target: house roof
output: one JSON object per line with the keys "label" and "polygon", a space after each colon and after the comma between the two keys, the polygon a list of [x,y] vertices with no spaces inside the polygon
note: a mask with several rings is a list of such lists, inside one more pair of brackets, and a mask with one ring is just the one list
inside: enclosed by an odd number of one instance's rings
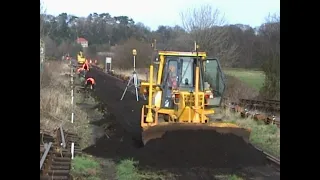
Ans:
{"label": "house roof", "polygon": [[77,38],[77,42],[89,42],[84,38]]}

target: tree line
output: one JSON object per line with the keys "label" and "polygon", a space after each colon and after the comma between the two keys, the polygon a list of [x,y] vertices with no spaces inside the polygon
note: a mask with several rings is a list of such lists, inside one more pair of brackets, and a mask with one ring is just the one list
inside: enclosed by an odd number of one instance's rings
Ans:
{"label": "tree line", "polygon": [[136,48],[138,52],[138,57],[137,67],[145,67],[150,61],[151,50],[150,45],[153,40],[157,39],[157,48],[165,50],[177,50],[190,51],[193,47],[193,42],[196,41],[200,45],[200,49],[205,51],[211,56],[219,58],[220,62],[223,67],[241,68],[259,68],[266,72],[266,84],[262,91],[268,92],[270,96],[275,96],[280,90],[280,15],[270,15],[266,17],[266,21],[258,27],[252,27],[242,24],[227,24],[221,12],[209,5],[204,5],[198,8],[188,9],[180,13],[182,26],[177,25],[173,27],[162,25],[153,31],[141,22],[136,23],[133,19],[127,16],[113,16],[108,13],[94,13],[90,14],[86,17],[79,17],[65,13],[55,16],[40,12],[40,34],[46,42],[46,55],[59,58],[66,53],[74,54],[80,49],[79,45],[74,44],[77,37],[83,37],[89,41],[89,46],[86,54],[91,57],[98,58],[98,52],[112,51],[115,55],[114,60],[115,65],[124,68],[130,68],[131,57],[131,49]]}

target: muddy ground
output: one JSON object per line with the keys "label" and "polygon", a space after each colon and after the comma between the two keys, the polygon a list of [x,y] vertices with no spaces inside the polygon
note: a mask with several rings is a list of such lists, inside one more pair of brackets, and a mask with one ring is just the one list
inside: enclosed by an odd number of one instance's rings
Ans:
{"label": "muddy ground", "polygon": [[85,149],[84,152],[95,156],[114,160],[116,162],[122,159],[133,158],[139,162],[139,168],[155,171],[167,171],[176,175],[176,179],[220,179],[218,174],[237,174],[248,179],[280,179],[280,175],[267,166],[265,156],[257,151],[251,146],[247,144],[239,137],[232,135],[223,135],[218,133],[205,131],[173,132],[165,134],[161,140],[157,139],[151,141],[142,149],[136,140],[139,139],[140,130],[140,111],[143,101],[137,102],[134,95],[128,92],[123,101],[119,101],[126,83],[92,69],[87,76],[95,77],[97,84],[95,95],[106,105],[109,112],[108,116],[99,121],[92,122],[94,125],[107,127],[107,134],[95,141],[95,144]]}

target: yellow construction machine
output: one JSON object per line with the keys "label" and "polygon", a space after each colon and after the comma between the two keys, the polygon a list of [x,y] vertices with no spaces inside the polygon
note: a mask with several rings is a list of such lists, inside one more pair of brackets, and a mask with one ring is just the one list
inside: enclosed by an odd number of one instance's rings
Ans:
{"label": "yellow construction machine", "polygon": [[78,66],[80,67],[84,64],[86,60],[84,56],[82,51],[79,51],[78,55],[77,53],[77,58]]}
{"label": "yellow construction machine", "polygon": [[242,128],[234,124],[211,120],[209,116],[215,114],[215,108],[219,108],[221,104],[223,94],[225,89],[224,76],[221,70],[218,59],[212,58],[208,58],[205,52],[199,52],[195,44],[195,51],[191,52],[165,51],[156,51],[150,66],[150,70],[149,77],[147,82],[141,82],[140,89],[140,93],[148,94],[148,104],[142,107],[141,116],[142,138],[144,146],[150,139],[161,138],[167,131],[186,130],[212,130],[221,133],[231,133],[243,137],[247,143],[250,135],[250,130]]}

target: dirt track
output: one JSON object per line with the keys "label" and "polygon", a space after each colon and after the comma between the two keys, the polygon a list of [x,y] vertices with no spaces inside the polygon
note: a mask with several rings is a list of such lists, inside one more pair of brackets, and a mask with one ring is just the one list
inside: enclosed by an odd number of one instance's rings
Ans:
{"label": "dirt track", "polygon": [[[245,143],[241,138],[233,135],[223,135],[218,133],[205,131],[199,132],[192,131],[186,132],[172,132],[165,135],[162,140],[152,140],[143,148],[138,148],[135,139],[139,138],[140,131],[140,110],[143,102],[136,102],[134,95],[128,92],[124,100],[119,101],[126,83],[117,80],[113,77],[98,73],[97,70],[92,69],[87,76],[93,76],[97,83],[96,94],[102,102],[106,103],[108,109],[113,115],[99,122],[95,122],[95,124],[102,124],[111,123],[110,129],[114,132],[109,138],[103,137],[96,141],[96,144],[84,150],[86,152],[93,155],[118,160],[126,158],[133,158],[139,161],[140,168],[149,168],[159,170],[167,170],[175,173],[181,175],[180,179],[215,179],[212,174],[211,169],[226,168],[234,173],[238,170],[244,167],[251,167],[264,166],[266,162],[264,155]],[[278,177],[270,179],[280,179]]]}

